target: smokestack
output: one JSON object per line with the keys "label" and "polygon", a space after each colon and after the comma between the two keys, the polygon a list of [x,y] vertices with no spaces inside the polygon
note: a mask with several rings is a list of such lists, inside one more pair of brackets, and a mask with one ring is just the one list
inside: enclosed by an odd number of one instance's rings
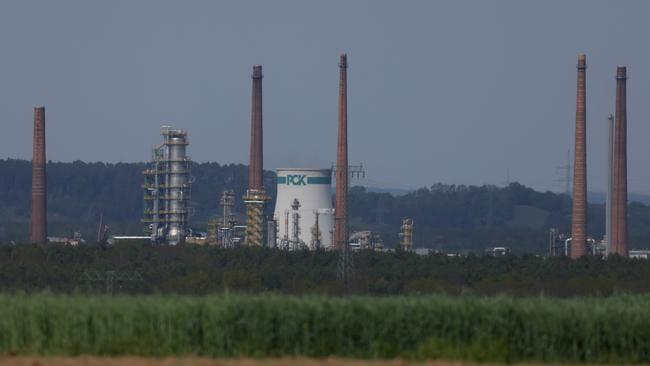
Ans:
{"label": "smokestack", "polygon": [[252,75],[251,133],[249,171],[249,186],[244,198],[247,208],[246,244],[250,246],[262,246],[264,233],[264,211],[265,203],[269,198],[265,193],[262,176],[263,172],[263,138],[262,115],[262,65],[254,65]]}
{"label": "smokestack", "polygon": [[610,253],[623,256],[627,256],[627,140],[626,134],[627,130],[626,93],[626,67],[620,65],[617,69],[616,84],[616,104],[615,119],[614,152],[612,177],[613,181],[613,190],[611,220],[612,227],[611,232]]}
{"label": "smokestack", "polygon": [[573,179],[572,233],[571,250],[571,258],[578,258],[586,254],[587,206],[586,141],[586,56],[583,54],[579,54],[577,68],[577,91],[576,110],[574,172]]}
{"label": "smokestack", "polygon": [[609,113],[608,120],[608,136],[607,165],[607,183],[606,206],[606,231],[605,235],[606,243],[606,254],[608,255],[611,251],[611,247],[612,223],[611,219],[612,207],[613,185],[612,177],[613,165],[613,157],[614,135],[615,128],[613,115]]}
{"label": "smokestack", "polygon": [[347,55],[341,53],[339,67],[339,96],[338,119],[338,138],[337,151],[336,174],[336,189],[335,212],[335,245],[336,249],[341,250],[347,246],[348,236],[347,202],[348,186],[348,154],[347,131]]}
{"label": "smokestack", "polygon": [[263,138],[262,115],[262,65],[254,65],[252,76],[252,95],[251,118],[251,141],[250,150],[249,173],[249,189],[253,189],[258,190],[263,188],[262,176],[263,162]]}
{"label": "smokestack", "polygon": [[30,243],[47,243],[47,221],[46,217],[47,209],[46,172],[46,156],[45,133],[45,108],[41,106],[34,107],[34,124],[33,147],[32,174],[32,193],[30,231]]}

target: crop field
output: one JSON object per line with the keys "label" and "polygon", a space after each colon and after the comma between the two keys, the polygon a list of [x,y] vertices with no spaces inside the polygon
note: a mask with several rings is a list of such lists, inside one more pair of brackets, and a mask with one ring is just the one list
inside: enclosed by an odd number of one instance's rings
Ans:
{"label": "crop field", "polygon": [[[154,358],[132,357],[98,357],[83,356],[79,357],[0,357],[0,365],[7,366],[477,366],[486,364],[471,363],[465,362],[388,360],[384,361],[372,360],[356,360],[333,358],[312,359],[302,358],[256,359],[216,359],[189,357],[179,358]],[[517,364],[521,366],[538,366],[544,364]],[[497,364],[487,364],[495,366]]]}
{"label": "crop field", "polygon": [[420,361],[412,362],[399,360],[383,361],[371,361],[336,359],[316,359],[292,358],[256,360],[257,359],[212,359],[188,357],[184,358],[150,358],[134,357],[102,358],[84,356],[80,357],[53,357],[49,358],[23,357],[0,358],[0,364],[4,366],[118,366],[412,366],[469,366],[474,364],[439,361]]}
{"label": "crop field", "polygon": [[626,296],[564,300],[543,298],[487,298],[435,296],[370,298],[366,297],[339,298],[262,295],[227,295],[200,297],[158,296],[113,297],[38,294],[34,295],[0,295],[0,355],[74,356],[78,355],[167,357],[192,356],[215,358],[251,357],[255,359],[289,357],[362,359],[366,360],[403,359],[415,361],[431,359],[502,362],[638,363],[650,361],[650,296]]}

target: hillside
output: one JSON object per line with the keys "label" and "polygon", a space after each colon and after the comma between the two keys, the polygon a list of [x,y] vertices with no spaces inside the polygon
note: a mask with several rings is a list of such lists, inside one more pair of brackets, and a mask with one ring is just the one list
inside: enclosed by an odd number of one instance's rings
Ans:
{"label": "hillside", "polygon": [[[370,192],[362,187],[351,187],[350,197],[351,230],[374,230],[381,233],[388,247],[397,244],[401,218],[410,217],[415,221],[415,246],[454,251],[474,250],[482,252],[486,247],[504,245],[520,252],[543,253],[546,249],[547,228],[557,227],[566,232],[569,228],[571,202],[569,197],[548,192],[538,192],[513,182],[508,187],[448,185],[437,184],[398,196],[388,193]],[[71,163],[48,163],[48,205],[49,235],[54,236],[67,236],[77,229],[89,240],[94,239],[100,212],[104,212],[104,219],[109,225],[113,234],[141,234],[142,193],[141,188],[143,163],[87,163],[76,161]],[[0,161],[0,240],[21,242],[27,239],[30,200],[31,168],[29,161],[8,159]],[[192,190],[192,205],[195,210],[191,226],[204,232],[208,217],[219,213],[218,200],[221,193],[226,188],[233,189],[237,197],[242,197],[247,183],[247,169],[245,165],[209,163],[192,163],[191,168],[195,181]],[[644,248],[650,241],[650,233],[646,230],[650,223],[650,207],[640,203],[631,203],[630,208],[630,243],[632,248]],[[604,233],[604,205],[594,204],[589,207],[589,233],[599,239]],[[265,185],[271,196],[275,195],[274,172],[265,172]],[[243,202],[238,199],[236,210],[243,213]],[[271,213],[274,204],[273,200],[266,210]]]}

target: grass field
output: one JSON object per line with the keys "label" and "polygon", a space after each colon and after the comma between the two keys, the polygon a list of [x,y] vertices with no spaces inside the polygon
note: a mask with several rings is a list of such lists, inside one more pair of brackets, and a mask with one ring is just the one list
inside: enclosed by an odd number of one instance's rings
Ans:
{"label": "grass field", "polygon": [[[151,358],[131,357],[103,358],[83,356],[81,357],[10,357],[0,358],[0,364],[4,366],[121,366],[366,366],[476,366],[485,364],[439,361],[406,361],[402,360],[376,361],[350,360],[332,358],[320,359],[292,358],[256,360],[252,359],[213,359],[188,357],[184,358]],[[519,364],[523,366],[536,366],[533,364]]]}
{"label": "grass field", "polygon": [[162,357],[192,355],[219,358],[252,357],[256,358],[303,357],[313,358],[334,357],[362,359],[433,359],[510,362],[637,363],[650,361],[650,296],[628,296],[567,300],[536,298],[520,299],[506,298],[430,297],[346,298],[229,295],[201,297],[144,296],[140,297],[114,297],[40,295],[0,295],[0,355],[104,355],[108,356],[133,355]]}

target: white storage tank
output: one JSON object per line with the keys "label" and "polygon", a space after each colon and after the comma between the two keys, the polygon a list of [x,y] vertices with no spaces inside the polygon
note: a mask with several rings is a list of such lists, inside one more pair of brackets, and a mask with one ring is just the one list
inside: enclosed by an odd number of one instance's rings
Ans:
{"label": "white storage tank", "polygon": [[334,226],[334,216],[332,202],[332,186],[331,169],[283,168],[277,170],[277,193],[274,217],[276,221],[277,233],[276,241],[279,248],[294,249],[306,248],[314,250],[318,248],[331,249]]}

